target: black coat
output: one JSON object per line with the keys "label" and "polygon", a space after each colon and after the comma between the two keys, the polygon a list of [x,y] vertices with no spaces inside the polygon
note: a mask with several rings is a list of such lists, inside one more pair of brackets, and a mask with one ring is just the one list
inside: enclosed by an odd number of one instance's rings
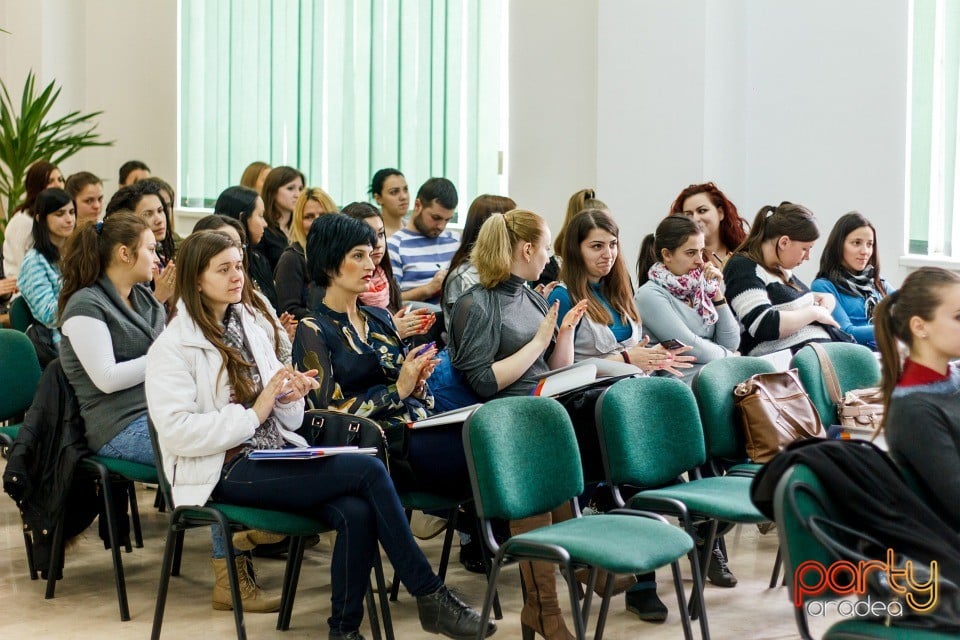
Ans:
{"label": "black coat", "polygon": [[76,397],[57,358],[46,367],[41,377],[31,406],[27,412],[18,436],[10,450],[3,478],[4,491],[18,503],[23,521],[33,533],[35,563],[46,570],[55,526],[63,513],[64,519],[64,541],[85,530],[99,511],[95,482],[74,482],[75,471],[81,458],[91,453],[87,447],[84,426]]}

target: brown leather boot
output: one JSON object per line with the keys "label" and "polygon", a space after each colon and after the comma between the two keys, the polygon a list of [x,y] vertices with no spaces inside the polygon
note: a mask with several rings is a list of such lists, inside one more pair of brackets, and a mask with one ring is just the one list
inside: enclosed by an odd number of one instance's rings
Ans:
{"label": "brown leather boot", "polygon": [[[247,558],[242,555],[234,558],[237,567],[239,587],[243,609],[245,613],[271,613],[279,610],[281,598],[277,596],[270,596],[256,584],[248,570]],[[212,607],[216,610],[229,610],[233,609],[227,569],[226,558],[213,558],[212,564],[216,579],[212,596]]]}
{"label": "brown leather boot", "polygon": [[[559,603],[556,586],[556,565],[548,562],[521,562],[519,564],[526,591],[526,600],[521,612],[521,623],[524,628],[524,638],[528,637],[531,630],[548,640],[575,640],[574,636],[567,630]],[[510,522],[511,535],[515,535],[551,524],[551,514],[542,514]]]}
{"label": "brown leather boot", "polygon": [[270,544],[276,544],[287,540],[287,536],[254,529],[248,529],[235,532],[232,537],[233,547],[239,551],[250,551],[259,545]]}

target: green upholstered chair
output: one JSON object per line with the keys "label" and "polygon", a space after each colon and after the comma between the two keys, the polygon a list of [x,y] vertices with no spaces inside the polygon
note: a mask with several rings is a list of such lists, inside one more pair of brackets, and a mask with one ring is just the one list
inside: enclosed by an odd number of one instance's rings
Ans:
{"label": "green upholstered chair", "polygon": [[10,322],[13,329],[23,333],[35,321],[27,303],[23,296],[18,296],[10,303],[9,314]]}
{"label": "green upholstered chair", "polygon": [[[476,507],[483,526],[484,541],[495,554],[482,615],[484,622],[488,619],[500,571],[504,563],[522,560],[541,560],[560,564],[565,570],[576,637],[583,640],[597,568],[622,574],[644,573],[669,564],[672,568],[685,636],[690,639],[692,631],[685,607],[678,560],[694,548],[690,537],[655,514],[627,510],[581,518],[576,498],[584,489],[581,461],[573,426],[565,409],[553,399],[540,397],[510,397],[487,402],[475,411],[467,421],[463,434],[465,450]],[[511,537],[500,546],[495,539],[490,519],[516,520],[551,511],[564,503],[570,503],[574,515],[572,519]],[[590,566],[590,583],[581,612],[574,568]],[[614,582],[609,579],[598,617],[596,637],[601,638]]]}
{"label": "green upholstered chair", "polygon": [[[187,529],[219,525],[224,533],[227,557],[231,558],[235,555],[230,531],[241,528],[256,529],[289,536],[291,541],[284,576],[277,630],[288,630],[303,558],[305,538],[333,530],[318,519],[292,513],[209,501],[203,506],[174,506],[170,484],[163,470],[163,461],[156,431],[150,420],[149,429],[158,475],[159,486],[164,496],[170,515],[151,637],[152,640],[160,640],[161,630],[170,576],[179,576],[184,533]],[[236,566],[232,561],[226,563],[238,640],[246,640],[243,610]],[[374,561],[374,574],[379,589],[381,610],[387,640],[394,640],[386,588],[379,552]],[[381,640],[380,625],[372,589],[368,589],[366,600],[370,626],[375,640]]]}
{"label": "green upholstered chair", "polygon": [[[706,462],[706,452],[697,404],[691,389],[680,380],[661,377],[624,379],[608,388],[597,403],[596,420],[607,479],[614,491],[615,499],[623,505],[620,489],[624,484],[640,490],[627,501],[627,506],[678,516],[690,537],[695,536],[694,522],[710,522],[710,533],[704,542],[699,564],[691,554],[691,563],[696,576],[692,612],[700,617],[702,636],[709,637],[702,597],[701,565],[703,576],[708,568],[718,523],[758,523],[768,521],[752,503],[749,493],[751,478],[738,476],[701,477],[698,468]],[[686,473],[691,480],[683,482],[681,476]]]}
{"label": "green upholstered chair", "polygon": [[[818,518],[825,518],[843,523],[843,512],[835,507],[819,479],[806,465],[798,464],[790,468],[779,481],[774,496],[774,510],[786,568],[788,591],[791,603],[799,602],[800,606],[794,606],[795,619],[802,639],[808,640],[812,638],[806,618],[806,608],[809,602],[843,597],[827,590],[815,597],[804,591],[798,595],[796,591],[795,572],[804,562],[818,562],[826,568],[836,559],[813,531],[812,523]],[[823,640],[943,640],[955,638],[955,634],[885,625],[881,622],[862,619],[850,619],[833,624],[823,636]]]}
{"label": "green upholstered chair", "polygon": [[[41,372],[35,349],[29,339],[21,332],[11,329],[0,329],[0,390],[0,425],[0,451],[4,456],[17,437],[24,414],[31,404],[40,378]],[[34,562],[32,540],[29,532],[25,529],[23,533],[29,573],[32,580],[38,579],[38,573]]]}
{"label": "green upholstered chair", "polygon": [[720,472],[720,467],[735,463],[727,469],[727,474],[753,476],[762,465],[742,462],[747,459],[742,431],[736,415],[733,391],[736,385],[756,374],[775,372],[775,368],[769,361],[762,358],[740,356],[720,359],[706,364],[700,371],[693,384],[693,390],[696,398],[704,433],[707,458]]}
{"label": "green upholstered chair", "polygon": [[[823,343],[822,345],[830,358],[836,372],[842,393],[855,389],[874,387],[879,386],[881,376],[880,367],[874,352],[864,345],[848,343]],[[813,402],[825,428],[837,423],[836,409],[831,399],[822,375],[819,361],[812,347],[806,346],[794,355],[791,366],[797,368],[801,383]]]}

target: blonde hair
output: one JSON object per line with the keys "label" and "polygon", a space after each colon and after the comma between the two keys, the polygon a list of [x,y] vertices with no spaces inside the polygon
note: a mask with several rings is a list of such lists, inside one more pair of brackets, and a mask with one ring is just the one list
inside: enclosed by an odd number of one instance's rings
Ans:
{"label": "blonde hair", "polygon": [[323,189],[316,187],[308,187],[303,190],[298,198],[293,211],[290,226],[290,237],[293,242],[299,243],[302,247],[306,248],[306,234],[303,230],[303,216],[306,205],[310,200],[319,203],[323,209],[322,214],[338,212],[338,208],[330,195],[326,193]]}
{"label": "blonde hair", "polygon": [[538,215],[528,210],[514,209],[504,214],[493,214],[483,223],[471,253],[471,261],[478,271],[481,286],[490,289],[507,280],[511,274],[513,263],[513,250],[517,243],[526,242],[538,244],[541,240],[546,229],[546,222]]}

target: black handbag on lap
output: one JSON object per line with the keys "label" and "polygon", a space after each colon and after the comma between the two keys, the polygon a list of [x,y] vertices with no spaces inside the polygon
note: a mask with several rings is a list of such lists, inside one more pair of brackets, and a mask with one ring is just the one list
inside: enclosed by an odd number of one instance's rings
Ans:
{"label": "black handbag on lap", "polygon": [[372,447],[377,449],[377,456],[390,471],[390,464],[387,452],[387,440],[382,428],[372,420],[346,413],[322,409],[305,410],[303,421],[299,432],[312,447],[335,446],[355,446],[363,448]]}

